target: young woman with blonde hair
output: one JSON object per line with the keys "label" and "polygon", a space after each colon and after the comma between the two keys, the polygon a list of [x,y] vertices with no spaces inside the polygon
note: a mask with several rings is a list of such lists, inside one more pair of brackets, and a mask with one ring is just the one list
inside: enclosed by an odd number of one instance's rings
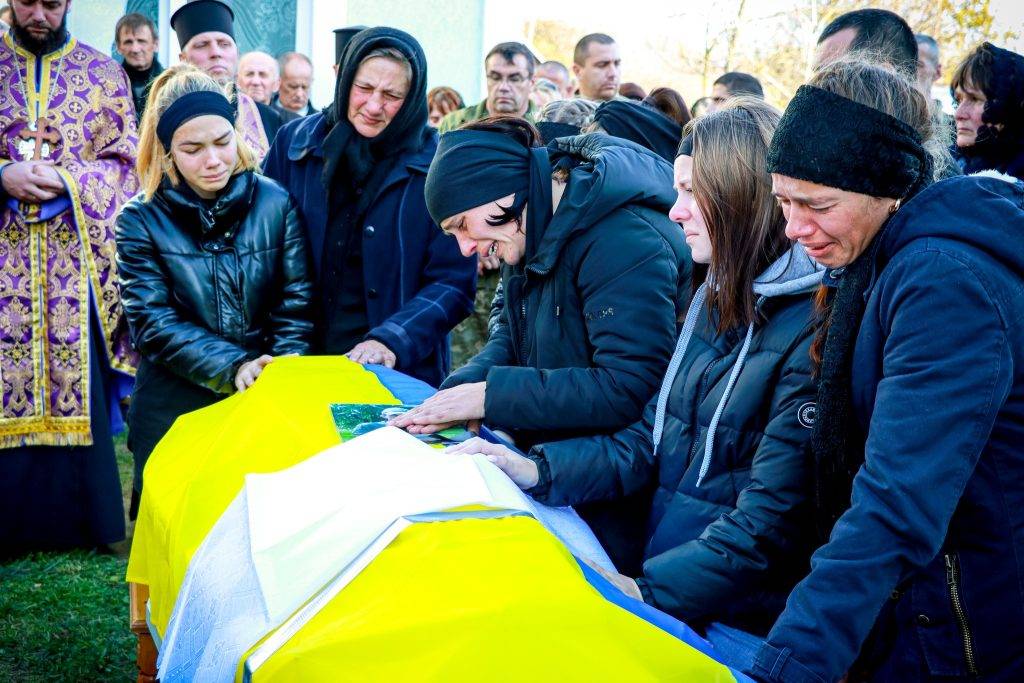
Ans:
{"label": "young woman with blonde hair", "polygon": [[143,192],[125,206],[117,222],[117,258],[124,306],[134,345],[142,356],[128,417],[128,443],[135,459],[135,491],[132,508],[136,510],[147,457],[179,415],[208,405],[233,392],[249,388],[274,356],[307,353],[312,329],[311,315],[312,283],[306,237],[294,203],[283,187],[256,174],[256,158],[235,129],[232,106],[215,80],[192,66],[172,66],[154,81],[142,123],[137,167]]}
{"label": "young woman with blonde hair", "polygon": [[814,333],[812,292],[818,287],[823,271],[784,236],[785,221],[772,193],[766,162],[768,145],[781,115],[762,101],[737,97],[721,110],[690,122],[674,166],[678,200],[668,216],[681,225],[695,263],[708,265],[708,278],[696,291],[661,387],[637,424],[611,435],[542,443],[525,455],[475,439],[451,450],[466,453],[484,453],[532,496],[551,505],[575,505],[611,500],[653,489],[641,572],[608,577],[625,592],[704,630],[722,660],[735,667],[748,666],[793,586],[806,571],[811,535],[803,514],[812,467],[806,449],[813,425],[815,389],[808,350]]}

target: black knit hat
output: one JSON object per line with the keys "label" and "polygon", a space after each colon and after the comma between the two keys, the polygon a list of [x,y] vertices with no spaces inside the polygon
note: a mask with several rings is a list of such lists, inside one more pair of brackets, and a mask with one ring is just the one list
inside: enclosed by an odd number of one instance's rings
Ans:
{"label": "black knit hat", "polygon": [[179,46],[183,49],[194,36],[207,32],[218,32],[226,34],[234,39],[233,12],[229,6],[219,0],[192,0],[181,7],[171,16],[170,23],[178,38]]}
{"label": "black knit hat", "polygon": [[767,163],[769,172],[844,190],[876,197],[907,199],[930,182],[931,161],[916,130],[904,122],[876,109],[814,86],[802,85],[790,102],[772,138]]}

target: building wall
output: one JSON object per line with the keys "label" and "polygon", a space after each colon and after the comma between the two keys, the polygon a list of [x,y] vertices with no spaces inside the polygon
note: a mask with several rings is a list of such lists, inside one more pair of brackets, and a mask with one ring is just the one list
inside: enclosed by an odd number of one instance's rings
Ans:
{"label": "building wall", "polygon": [[88,0],[73,3],[68,17],[69,32],[82,42],[108,54],[114,54],[114,28],[118,19],[126,13],[137,12],[150,17],[154,22],[158,23],[159,0]]}
{"label": "building wall", "polygon": [[478,102],[483,96],[483,74],[482,57],[484,52],[482,42],[485,0],[432,0],[428,2],[410,2],[406,0],[348,0],[348,25],[388,25],[407,31],[421,42],[428,61],[428,88],[440,85],[453,87],[462,94],[468,104]]}
{"label": "building wall", "polygon": [[[276,55],[294,49],[310,56],[314,65],[314,80],[311,99],[316,106],[323,107],[334,99],[334,29],[356,24],[393,26],[409,32],[421,42],[428,59],[428,86],[449,85],[459,91],[469,104],[479,101],[484,95],[482,58],[489,46],[484,44],[484,35],[494,35],[501,30],[485,26],[496,23],[493,9],[488,13],[488,0],[432,0],[428,2],[411,2],[407,0],[227,0],[236,15],[236,39],[240,54],[255,48]],[[119,17],[128,12],[140,11],[157,21],[161,41],[160,58],[165,65],[176,64],[180,48],[168,24],[170,16],[187,0],[79,0],[73,3],[69,17],[69,30],[80,40],[110,54],[114,54],[113,29]]]}

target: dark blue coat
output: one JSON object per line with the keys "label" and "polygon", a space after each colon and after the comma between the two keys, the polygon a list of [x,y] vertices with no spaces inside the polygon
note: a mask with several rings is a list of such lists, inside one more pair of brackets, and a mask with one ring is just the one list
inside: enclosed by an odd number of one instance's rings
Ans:
{"label": "dark blue coat", "polygon": [[[564,160],[576,162],[561,200],[533,253],[528,252],[524,269],[503,268],[505,302],[500,321],[482,351],[445,381],[444,387],[486,381],[485,418],[488,425],[511,431],[520,445],[616,431],[638,421],[648,400],[655,393],[672,352],[677,318],[689,305],[692,263],[681,229],[666,216],[674,200],[671,165],[652,152],[628,141],[600,134],[558,139],[550,145],[552,165]],[[649,490],[621,500],[584,506],[578,511],[595,530],[615,564],[625,571],[636,568],[643,550],[643,527],[649,508]]]}
{"label": "dark blue coat", "polygon": [[851,508],[838,520],[829,542],[812,556],[812,573],[795,588],[755,663],[755,677],[785,681],[835,681],[850,669],[857,657],[872,679],[885,681],[948,680],[1019,681],[1024,671],[1024,249],[1024,184],[970,176],[947,179],[923,191],[900,210],[884,229],[853,358],[853,401],[867,435],[864,464],[854,479]]}
{"label": "dark blue coat", "polygon": [[636,422],[658,385],[673,349],[677,319],[688,305],[692,265],[682,232],[666,215],[674,199],[670,165],[651,151],[624,140],[596,134],[552,142],[552,165],[569,156],[581,163],[572,170],[565,192],[534,253],[527,253],[525,273],[506,266],[503,271],[504,307],[500,322],[482,351],[445,381],[444,387],[486,380],[485,417],[488,425],[517,433],[524,444],[601,432],[610,433]]}
{"label": "dark blue coat", "polygon": [[688,318],[697,321],[690,336],[684,331],[662,388],[670,381],[657,451],[653,442],[659,395],[648,404],[642,420],[616,434],[541,444],[532,449],[533,457],[546,460],[550,474],[549,490],[529,493],[549,505],[574,505],[629,496],[654,483],[641,575],[637,582],[645,601],[697,628],[712,620],[764,635],[778,616],[792,587],[806,574],[812,545],[807,506],[812,461],[806,447],[810,438],[816,390],[809,351],[814,329],[811,291],[820,284],[821,273],[799,247],[784,255],[760,280],[757,323],[720,334],[703,298],[694,298]]}
{"label": "dark blue coat", "polygon": [[[477,262],[462,256],[455,240],[444,235],[427,213],[423,192],[425,177],[436,148],[436,136],[426,146],[403,157],[388,176],[366,216],[362,229],[363,286],[370,329],[366,337],[380,341],[397,354],[397,369],[437,387],[449,370],[450,358],[447,336],[450,330],[472,311]],[[297,201],[310,237],[316,272],[320,271],[327,217],[327,194],[322,179],[324,161],[322,145],[329,129],[322,112],[290,122],[280,130],[264,162],[264,173],[284,185]]]}

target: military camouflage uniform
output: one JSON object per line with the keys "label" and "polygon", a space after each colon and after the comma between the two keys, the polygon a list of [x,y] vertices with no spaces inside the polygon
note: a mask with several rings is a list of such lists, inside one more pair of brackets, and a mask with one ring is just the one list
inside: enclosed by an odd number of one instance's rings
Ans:
{"label": "military camouflage uniform", "polygon": [[496,320],[492,321],[492,304],[500,287],[500,269],[486,271],[478,279],[473,313],[453,329],[450,335],[453,370],[460,368],[482,349],[489,337],[491,329]]}
{"label": "military camouflage uniform", "polygon": [[[457,128],[466,123],[486,118],[490,115],[486,107],[486,99],[477,104],[451,112],[442,119],[438,126],[438,130],[439,134],[443,134]],[[529,102],[527,112],[521,117],[533,124],[538,112],[532,101]]]}

